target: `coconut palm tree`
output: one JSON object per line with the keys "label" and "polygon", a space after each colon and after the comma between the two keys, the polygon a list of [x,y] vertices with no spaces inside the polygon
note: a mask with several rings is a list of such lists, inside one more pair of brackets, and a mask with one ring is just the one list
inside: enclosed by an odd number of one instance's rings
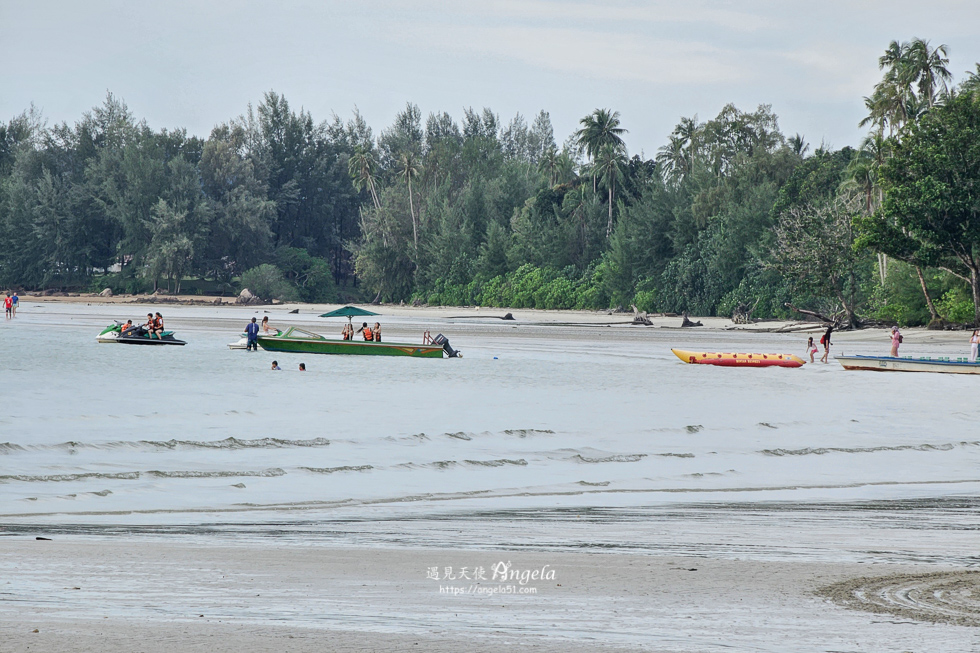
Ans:
{"label": "coconut palm tree", "polygon": [[940,91],[939,97],[948,94],[948,83],[953,78],[947,67],[949,62],[946,45],[940,45],[935,48],[930,48],[929,42],[916,37],[907,47],[904,57],[909,78],[909,84],[915,83],[918,88],[918,100],[928,108],[935,106],[937,99],[937,91]]}
{"label": "coconut palm tree", "polygon": [[792,152],[801,158],[805,157],[811,146],[806,141],[804,136],[798,133],[797,133],[786,141]]}
{"label": "coconut palm tree", "polygon": [[410,212],[413,228],[413,239],[416,252],[418,249],[418,221],[415,215],[412,182],[421,176],[423,172],[423,168],[415,152],[411,150],[407,150],[399,156],[399,174],[406,182],[408,191],[410,207]]}
{"label": "coconut palm tree", "polygon": [[607,189],[608,195],[608,218],[606,234],[607,238],[611,236],[613,225],[613,205],[616,186],[624,178],[624,159],[622,149],[611,143],[605,143],[599,150],[595,158],[594,170],[596,175]]}
{"label": "coconut palm tree", "polygon": [[366,187],[369,191],[376,209],[380,209],[380,203],[375,184],[375,172],[377,168],[377,163],[372,153],[364,148],[358,147],[350,158],[348,166],[348,171],[353,181],[355,189],[359,191]]}
{"label": "coconut palm tree", "polygon": [[549,147],[542,155],[538,163],[538,171],[548,176],[550,187],[554,187],[556,183],[560,155],[557,151],[555,147]]}
{"label": "coconut palm tree", "polygon": [[589,158],[594,160],[600,149],[605,145],[612,145],[617,148],[624,148],[625,144],[621,136],[628,131],[620,126],[619,112],[606,109],[595,109],[593,113],[580,120],[581,127],[574,135],[577,142]]}

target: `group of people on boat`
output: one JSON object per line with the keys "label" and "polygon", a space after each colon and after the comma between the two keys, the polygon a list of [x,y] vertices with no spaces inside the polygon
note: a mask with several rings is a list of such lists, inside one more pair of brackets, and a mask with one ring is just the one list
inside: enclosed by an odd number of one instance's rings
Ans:
{"label": "group of people on boat", "polygon": [[353,340],[356,334],[362,334],[364,341],[381,342],[381,328],[379,323],[375,322],[373,328],[369,326],[365,321],[360,328],[355,331],[351,323],[346,324],[342,331],[342,336],[343,340]]}
{"label": "group of people on boat", "polygon": [[165,330],[164,325],[163,317],[160,312],[156,312],[155,317],[153,313],[148,313],[146,323],[134,325],[131,319],[120,327],[120,333],[125,336],[132,336],[139,335],[132,330],[142,328],[150,338],[161,338]]}

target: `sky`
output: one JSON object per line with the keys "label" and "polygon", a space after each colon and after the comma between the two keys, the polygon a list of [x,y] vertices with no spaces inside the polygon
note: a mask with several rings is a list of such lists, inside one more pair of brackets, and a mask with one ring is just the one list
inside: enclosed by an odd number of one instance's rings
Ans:
{"label": "sky", "polygon": [[489,107],[506,122],[519,112],[529,120],[541,110],[549,111],[559,143],[577,128],[579,120],[599,106],[620,112],[629,152],[653,157],[681,117],[712,118],[729,102],[746,111],[770,103],[785,134],[801,133],[811,145],[857,145],[864,133],[857,124],[866,114],[863,101],[881,76],[876,60],[891,41],[920,37],[947,46],[955,82],[980,61],[980,1],[841,0],[684,0],[618,1],[492,0],[462,1],[326,0],[230,1],[0,0],[0,120],[7,121],[34,103],[50,124],[73,123],[111,92],[154,129],[183,127],[204,138],[216,124],[236,118],[271,89],[285,96],[293,108],[309,110],[316,121],[350,117],[356,106],[377,135],[409,101],[418,105],[423,113],[447,111],[459,120],[465,108]]}

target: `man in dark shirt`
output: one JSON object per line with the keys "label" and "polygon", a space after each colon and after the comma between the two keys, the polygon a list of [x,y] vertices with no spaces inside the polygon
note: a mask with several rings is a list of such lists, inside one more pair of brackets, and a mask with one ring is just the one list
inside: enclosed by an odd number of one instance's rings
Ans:
{"label": "man in dark shirt", "polygon": [[259,326],[256,321],[256,317],[252,317],[251,322],[247,324],[245,331],[247,339],[247,350],[257,351],[257,338],[259,331]]}

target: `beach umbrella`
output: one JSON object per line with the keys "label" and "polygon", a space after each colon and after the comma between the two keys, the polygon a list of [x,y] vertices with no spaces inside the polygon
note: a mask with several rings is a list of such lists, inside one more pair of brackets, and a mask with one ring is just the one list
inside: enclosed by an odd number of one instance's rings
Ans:
{"label": "beach umbrella", "polygon": [[319,317],[348,317],[349,321],[350,322],[354,316],[376,316],[380,314],[348,305],[321,315]]}

